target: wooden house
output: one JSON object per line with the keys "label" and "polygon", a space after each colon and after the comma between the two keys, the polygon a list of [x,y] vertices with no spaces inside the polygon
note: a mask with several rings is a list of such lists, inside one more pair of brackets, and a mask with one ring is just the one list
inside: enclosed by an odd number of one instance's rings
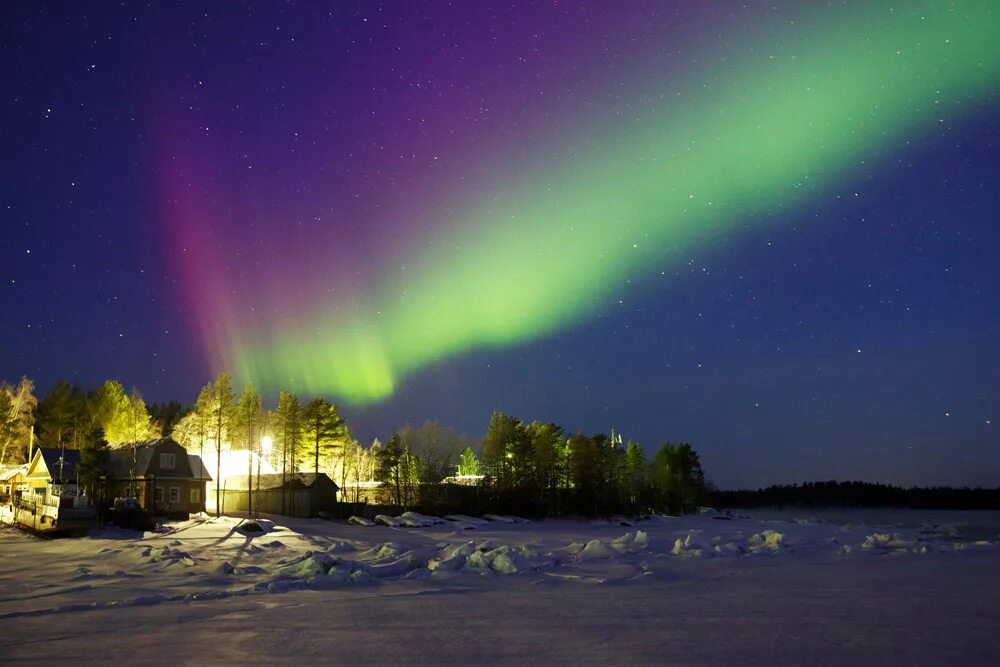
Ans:
{"label": "wooden house", "polygon": [[15,465],[13,466],[5,466],[0,472],[0,504],[6,504],[12,502],[15,494],[19,495],[27,486],[26,481],[27,465]]}
{"label": "wooden house", "polygon": [[205,511],[207,485],[212,479],[198,455],[191,455],[178,443],[170,438],[161,438],[110,451],[108,470],[108,498],[135,498],[144,509],[158,514],[183,515]]}
{"label": "wooden house", "polygon": [[14,518],[19,523],[39,531],[75,532],[92,528],[96,512],[89,499],[82,494],[78,488],[76,470],[81,458],[79,450],[56,448],[37,448],[24,474],[23,490],[14,503]]}

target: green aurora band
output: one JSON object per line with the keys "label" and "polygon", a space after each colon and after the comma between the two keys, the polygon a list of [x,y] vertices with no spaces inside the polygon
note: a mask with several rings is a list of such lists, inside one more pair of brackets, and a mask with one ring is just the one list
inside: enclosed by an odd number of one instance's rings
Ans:
{"label": "green aurora band", "polygon": [[235,343],[227,363],[240,380],[271,389],[288,385],[362,405],[390,397],[402,378],[438,360],[477,349],[497,348],[536,338],[589,319],[637,279],[660,273],[724,234],[738,233],[755,213],[756,222],[777,207],[800,205],[819,188],[849,177],[862,160],[870,162],[942,116],[990,97],[1000,79],[1000,24],[994,0],[926,2],[894,9],[872,2],[860,8],[828,10],[809,25],[758,26],[754,40],[701,59],[700,71],[687,73],[685,84],[646,78],[631,87],[633,107],[629,121],[579,122],[574,138],[546,138],[550,150],[536,164],[520,165],[478,201],[455,204],[459,213],[415,252],[416,260],[387,277],[349,317],[328,312]]}

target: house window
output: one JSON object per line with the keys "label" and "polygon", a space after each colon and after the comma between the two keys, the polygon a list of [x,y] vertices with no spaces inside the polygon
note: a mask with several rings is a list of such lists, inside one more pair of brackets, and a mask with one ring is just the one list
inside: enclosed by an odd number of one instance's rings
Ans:
{"label": "house window", "polygon": [[160,468],[166,470],[171,470],[175,468],[175,453],[160,453]]}
{"label": "house window", "polygon": [[175,486],[171,486],[169,490],[169,502],[173,504],[174,503],[180,503],[180,488]]}
{"label": "house window", "polygon": [[200,504],[200,488],[191,488],[190,491],[190,503],[195,504]]}
{"label": "house window", "polygon": [[155,502],[159,503],[163,503],[164,493],[163,487],[156,487],[154,491],[154,498]]}

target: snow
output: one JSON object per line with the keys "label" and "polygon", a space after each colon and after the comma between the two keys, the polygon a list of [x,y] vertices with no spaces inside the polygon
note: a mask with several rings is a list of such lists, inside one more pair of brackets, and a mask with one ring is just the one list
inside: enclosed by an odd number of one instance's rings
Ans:
{"label": "snow", "polygon": [[[0,655],[49,662],[66,655],[129,662],[170,654],[180,661],[229,662],[247,640],[262,632],[254,660],[323,662],[594,663],[875,663],[888,658],[906,664],[1000,663],[1000,549],[1000,533],[946,516],[874,524],[854,517],[842,522],[812,516],[765,520],[741,517],[719,522],[711,512],[686,517],[637,520],[623,529],[619,518],[602,522],[549,520],[527,523],[449,515],[447,521],[411,512],[366,523],[268,517],[257,522],[269,530],[253,538],[239,534],[239,517],[201,518],[167,524],[162,532],[142,534],[111,528],[77,539],[47,540],[0,527]],[[462,527],[476,527],[474,542]],[[876,590],[879,604],[868,603]]]}
{"label": "snow", "polygon": [[364,526],[368,527],[377,525],[375,522],[367,518],[354,515],[348,519],[348,523],[352,525]]}

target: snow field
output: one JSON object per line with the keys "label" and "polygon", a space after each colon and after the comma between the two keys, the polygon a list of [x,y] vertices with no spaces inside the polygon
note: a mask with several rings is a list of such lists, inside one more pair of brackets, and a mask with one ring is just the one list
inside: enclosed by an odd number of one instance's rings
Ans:
{"label": "snow field", "polygon": [[69,656],[128,664],[174,658],[183,663],[238,664],[489,664],[867,664],[1000,664],[1000,535],[949,520],[867,524],[861,521],[718,519],[708,512],[697,516],[588,521],[548,520],[529,524],[456,516],[442,518],[399,515],[399,527],[276,517],[268,532],[247,539],[238,519],[201,517],[168,525],[163,533],[134,533],[111,528],[80,539],[45,540],[0,527],[0,656],[49,664]]}
{"label": "snow field", "polygon": [[[87,538],[46,541],[6,528],[0,535],[0,618],[105,607],[184,602],[296,590],[391,585],[404,581],[467,582],[469,578],[524,577],[540,582],[624,583],[648,577],[675,577],[685,561],[712,559],[735,563],[757,558],[779,558],[805,562],[884,557],[953,557],[972,550],[996,553],[1000,563],[1000,540],[956,541],[957,531],[947,525],[923,526],[918,529],[877,530],[860,523],[837,525],[820,520],[762,521],[740,517],[719,521],[709,512],[682,518],[656,517],[636,522],[619,518],[589,522],[558,520],[531,523],[506,515],[432,517],[409,511],[397,517],[376,516],[379,525],[353,517],[348,523],[278,517],[260,521],[267,533],[246,538],[239,519],[201,517],[168,525],[164,532],[139,534],[114,528],[93,532]],[[474,530],[480,539],[470,540],[468,530]],[[622,523],[638,525],[622,532]]]}

